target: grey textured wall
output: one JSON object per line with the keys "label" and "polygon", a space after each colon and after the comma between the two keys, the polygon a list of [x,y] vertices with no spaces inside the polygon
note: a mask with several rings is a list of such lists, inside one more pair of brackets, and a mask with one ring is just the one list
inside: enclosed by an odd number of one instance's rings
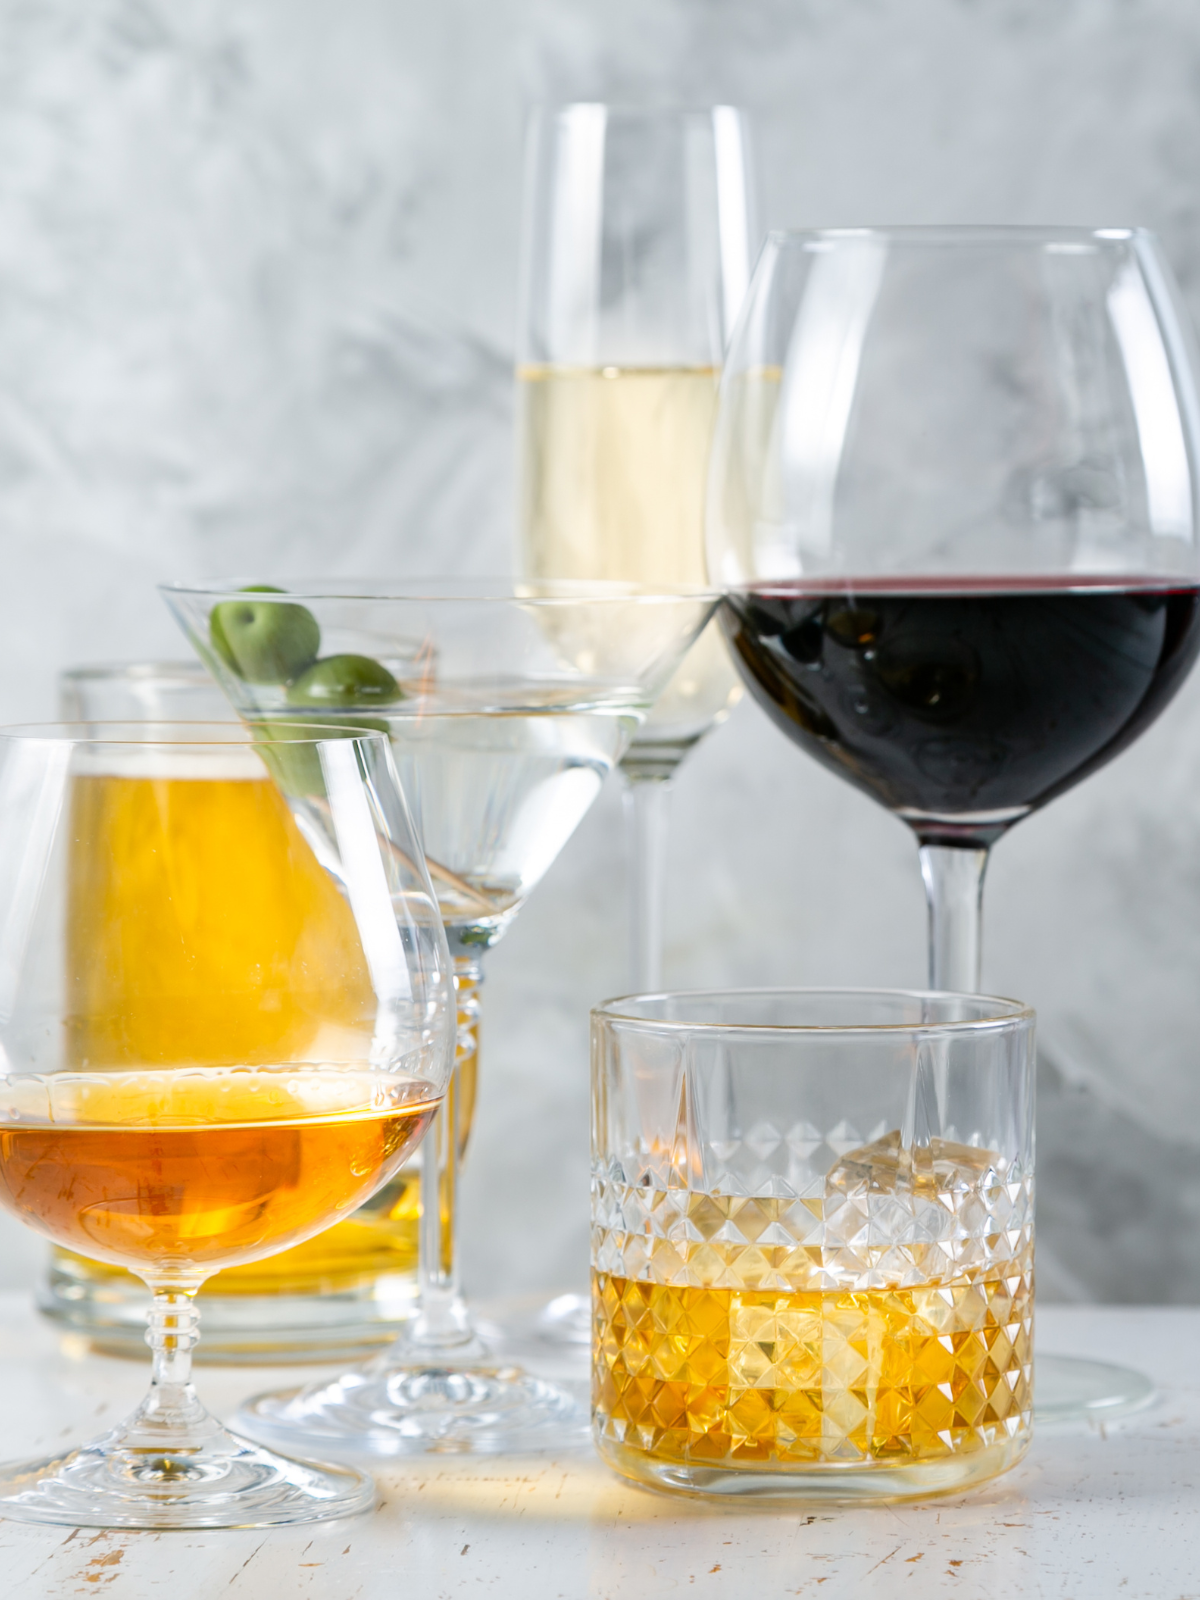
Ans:
{"label": "grey textured wall", "polygon": [[[768,221],[798,224],[952,220],[1142,223],[1155,227],[1200,315],[1200,8],[1179,0],[441,0],[0,0],[0,716],[48,714],[56,669],[73,662],[180,650],[151,586],[158,576],[235,570],[406,573],[507,568],[511,541],[510,388],[521,132],[525,107],[542,98],[734,100],[757,113]],[[1069,1297],[1166,1300],[1200,1296],[1200,675],[1138,748],[1000,845],[989,880],[986,983],[1035,1002],[1044,1022],[1039,1269],[1043,1291]],[[911,842],[901,826],[801,758],[746,705],[684,770],[674,815],[669,981],[920,983],[924,914]],[[613,785],[492,960],[486,995],[484,1097],[468,1184],[465,1260],[478,1291],[580,1282],[586,1257],[586,1007],[624,984],[621,801]],[[5,1224],[3,1280],[27,1282],[41,1247]]]}

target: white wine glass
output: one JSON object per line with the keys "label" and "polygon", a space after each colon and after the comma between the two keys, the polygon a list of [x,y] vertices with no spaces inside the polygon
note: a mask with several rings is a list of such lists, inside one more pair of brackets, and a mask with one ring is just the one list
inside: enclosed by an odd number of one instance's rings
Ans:
{"label": "white wine glass", "polygon": [[[757,240],[756,197],[748,118],[731,105],[688,111],[585,103],[538,110],[529,128],[524,197],[522,282],[517,378],[520,571],[533,579],[616,580],[668,587],[705,583],[704,495],[719,376],[725,345],[746,290]],[[666,834],[671,779],[695,743],[727,716],[741,690],[717,628],[710,626],[681,664],[622,758],[632,841],[630,982],[640,992],[661,986]]]}

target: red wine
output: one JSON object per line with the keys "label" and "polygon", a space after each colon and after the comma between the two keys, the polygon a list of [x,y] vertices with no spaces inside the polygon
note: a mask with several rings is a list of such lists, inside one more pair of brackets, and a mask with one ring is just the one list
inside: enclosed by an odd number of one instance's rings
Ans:
{"label": "red wine", "polygon": [[730,594],[722,606],[722,623],[748,685],[768,713],[803,748],[909,821],[924,841],[989,843],[1006,827],[1088,775],[1132,742],[1170,701],[1200,651],[1200,585],[1173,579],[1033,580],[916,580],[846,584],[774,584]]}

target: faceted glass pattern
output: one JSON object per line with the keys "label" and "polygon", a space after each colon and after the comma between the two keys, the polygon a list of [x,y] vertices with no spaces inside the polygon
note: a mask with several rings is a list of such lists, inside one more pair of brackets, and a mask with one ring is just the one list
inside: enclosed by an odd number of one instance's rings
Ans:
{"label": "faceted glass pattern", "polygon": [[962,1167],[943,1172],[940,1185],[917,1203],[912,1190],[872,1195],[866,1162],[860,1182],[844,1194],[833,1172],[826,1201],[699,1194],[634,1186],[598,1174],[593,1186],[594,1407],[601,1436],[661,1457],[714,1464],[914,1460],[986,1448],[1029,1427],[1032,1319],[1032,1197],[1030,1180]]}
{"label": "faceted glass pattern", "polygon": [[[790,1057],[775,1028],[744,1033],[718,1048],[695,1036],[646,1038],[624,1024],[600,1028],[592,1194],[593,1408],[598,1448],[624,1471],[676,1486],[725,1489],[739,1475],[870,1477],[931,1464],[950,1488],[986,1477],[1018,1458],[1029,1439],[1032,1399],[1033,1187],[1030,1103],[1031,1018],[1022,1038],[917,1039],[907,1052],[895,1039],[850,1041],[854,1067],[838,1075],[830,1038],[793,1037]],[[840,1093],[871,1121],[828,1116]],[[824,1111],[823,1123],[804,1116],[805,1102]],[[771,1094],[782,1116],[761,1116]],[[887,1493],[921,1492],[907,1483]]]}

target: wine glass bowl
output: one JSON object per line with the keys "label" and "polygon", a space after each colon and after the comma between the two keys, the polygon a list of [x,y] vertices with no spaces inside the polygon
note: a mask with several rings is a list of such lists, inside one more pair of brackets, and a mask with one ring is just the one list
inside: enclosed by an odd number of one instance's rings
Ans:
{"label": "wine glass bowl", "polygon": [[[1137,230],[963,228],[835,231],[771,236],[725,368],[710,482],[708,545],[712,575],[728,591],[721,620],[753,695],[798,744],[904,818],[924,845],[984,850],[1010,826],[1126,748],[1168,703],[1200,651],[1197,408],[1189,337],[1168,272],[1150,235]],[[979,972],[969,965],[931,974],[937,986],[977,989]]]}
{"label": "wine glass bowl", "polygon": [[14,1076],[7,1081],[3,1177],[10,1207],[24,1222],[68,1249],[190,1290],[215,1270],[251,1262],[308,1239],[354,1208],[389,1178],[428,1126],[440,1098],[432,1084],[354,1067],[293,1065],[281,1067],[181,1067]]}
{"label": "wine glass bowl", "polygon": [[1188,321],[1155,240],[1142,229],[906,228],[772,234],[764,251],[725,367],[708,516],[711,579],[726,588],[803,578],[941,576],[1195,575],[1196,398]]}
{"label": "wine glass bowl", "polygon": [[923,843],[987,847],[1018,821],[1091,773],[1133,742],[1174,694],[1195,660],[1200,641],[1196,586],[1185,579],[1068,575],[1048,589],[1037,579],[861,579],[765,584],[729,595],[724,626],[755,694],[770,716],[813,755],[907,821]]}
{"label": "wine glass bowl", "polygon": [[[303,1522],[366,1508],[374,1489],[359,1472],[288,1461],[228,1432],[206,1415],[190,1384],[190,1353],[198,1335],[194,1295],[207,1276],[304,1242],[354,1210],[395,1173],[432,1119],[450,1076],[451,969],[445,937],[385,738],[371,731],[287,726],[285,738],[228,724],[55,724],[0,731],[0,1004],[0,1204],[61,1247],[138,1274],[153,1292],[147,1339],[155,1355],[151,1393],[136,1413],[107,1435],[59,1458],[0,1468],[0,1512],[19,1519],[78,1525],[199,1528]],[[180,833],[213,825],[203,803],[214,761],[243,792],[242,816],[270,813],[285,843],[261,878],[246,872],[235,887],[261,915],[246,918],[238,951],[212,949],[211,924],[235,886],[226,875],[191,871]],[[282,755],[288,784],[273,782]]]}

